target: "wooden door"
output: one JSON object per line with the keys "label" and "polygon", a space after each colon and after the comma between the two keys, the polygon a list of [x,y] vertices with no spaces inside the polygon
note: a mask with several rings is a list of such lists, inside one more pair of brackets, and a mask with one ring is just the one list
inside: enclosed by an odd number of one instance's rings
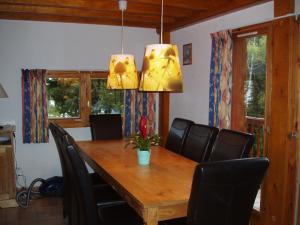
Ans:
{"label": "wooden door", "polygon": [[[270,161],[270,166],[261,191],[261,206],[259,211],[254,211],[251,224],[283,225],[293,225],[295,202],[297,156],[296,141],[295,135],[297,131],[297,109],[298,105],[296,95],[296,58],[295,56],[297,43],[298,27],[294,17],[290,17],[259,25],[243,29],[235,30],[236,34],[243,32],[252,32],[256,29],[256,34],[265,31],[268,36],[268,43],[267,48],[268,76],[266,86],[264,134],[265,139],[264,143],[265,155]],[[237,57],[243,58],[243,48],[236,49],[242,41],[238,39],[234,44],[233,90],[232,129],[246,130],[245,108],[240,107],[243,103],[243,99],[239,93],[243,93],[243,64],[238,62]]]}
{"label": "wooden door", "polygon": [[[260,25],[248,27],[234,31],[233,37],[234,41],[233,62],[233,86],[232,91],[233,95],[232,102],[232,129],[238,130],[255,134],[255,142],[251,152],[251,157],[260,157],[267,156],[268,148],[268,139],[267,130],[269,130],[270,110],[270,102],[272,78],[272,29],[269,24],[262,24]],[[255,201],[252,220],[252,224],[258,224],[266,208],[265,190],[265,186],[263,183]],[[250,100],[257,95],[262,96],[260,100],[252,101]],[[254,60],[255,67],[259,67],[256,71],[252,70]],[[249,88],[250,80],[252,83],[252,88]],[[251,93],[249,97],[249,91],[257,93]],[[255,48],[256,52],[253,52],[253,48]],[[260,85],[256,84],[260,81]],[[262,59],[256,59],[260,57]]]}

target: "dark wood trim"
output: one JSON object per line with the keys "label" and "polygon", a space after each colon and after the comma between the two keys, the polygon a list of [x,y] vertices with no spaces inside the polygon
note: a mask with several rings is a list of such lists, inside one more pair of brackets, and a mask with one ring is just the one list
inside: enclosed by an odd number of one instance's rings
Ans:
{"label": "dark wood trim", "polygon": [[[169,121],[170,101],[170,97],[168,92],[162,92],[160,93],[159,94],[159,135],[162,137],[163,141],[163,146],[164,146],[168,135],[169,129]],[[164,32],[163,35],[163,43],[170,43],[170,32]]]}
{"label": "dark wood trim", "polygon": [[274,0],[274,16],[276,17],[283,16],[287,14],[294,13],[295,11],[295,0]]}
{"label": "dark wood trim", "polygon": [[[296,105],[297,109],[296,108],[297,118],[298,124],[295,130],[296,131],[298,136],[297,141],[296,147],[297,149],[297,161],[298,169],[297,167],[298,175],[299,177],[300,170],[299,166],[300,162],[299,163],[300,157],[300,144],[299,131],[300,111],[299,105],[300,103],[300,76],[299,78],[300,72],[300,22],[298,17],[297,23],[297,27],[298,27],[295,38],[296,46],[294,49],[295,53],[295,71],[294,71],[296,79],[295,84],[296,82],[296,91],[297,101]],[[299,180],[296,187],[298,190],[298,205],[296,205],[297,213],[298,215],[296,219],[297,221],[297,225],[300,225],[300,185]]]}
{"label": "dark wood trim", "polygon": [[240,93],[244,93],[244,82],[246,78],[246,46],[244,38],[234,38],[233,61],[233,66],[232,89],[232,94],[231,127],[232,129],[242,131],[246,131],[246,115],[244,103],[244,95]]}

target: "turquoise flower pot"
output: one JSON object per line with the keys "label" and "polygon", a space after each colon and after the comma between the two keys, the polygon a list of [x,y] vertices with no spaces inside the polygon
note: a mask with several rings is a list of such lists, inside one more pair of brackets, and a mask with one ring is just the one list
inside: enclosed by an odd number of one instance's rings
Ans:
{"label": "turquoise flower pot", "polygon": [[138,149],[137,152],[138,157],[138,161],[139,165],[149,165],[150,161],[150,157],[151,153],[150,150],[145,151]]}

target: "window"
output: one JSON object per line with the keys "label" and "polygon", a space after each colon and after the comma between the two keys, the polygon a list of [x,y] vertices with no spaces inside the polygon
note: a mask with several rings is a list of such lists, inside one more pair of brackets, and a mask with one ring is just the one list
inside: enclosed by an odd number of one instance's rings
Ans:
{"label": "window", "polygon": [[91,81],[91,112],[92,114],[113,113],[123,113],[123,98],[124,96],[123,91],[119,90],[110,90],[106,89],[106,85],[107,79],[99,78],[92,78]]}
{"label": "window", "polygon": [[123,99],[124,93],[120,90],[110,90],[106,89],[106,79],[108,72],[94,72],[72,71],[48,71],[46,81],[48,104],[48,119],[57,123],[64,127],[80,127],[89,126],[89,114],[116,113],[123,113]]}
{"label": "window", "polygon": [[245,43],[246,41],[247,59],[247,68],[245,86],[245,95],[246,116],[254,117],[259,118],[264,118],[265,110],[265,100],[266,68],[266,47],[267,35],[257,35],[257,36],[246,38]]}
{"label": "window", "polygon": [[48,105],[48,114],[49,118],[80,118],[80,78],[48,78],[46,85],[47,89]]}

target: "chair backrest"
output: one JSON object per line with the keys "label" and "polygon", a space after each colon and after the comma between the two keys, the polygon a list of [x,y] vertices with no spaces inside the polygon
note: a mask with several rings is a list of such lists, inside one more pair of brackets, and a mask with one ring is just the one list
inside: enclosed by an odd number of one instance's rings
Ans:
{"label": "chair backrest", "polygon": [[194,174],[191,194],[188,206],[187,221],[187,225],[196,225],[201,224],[218,225],[222,224],[239,225],[249,225],[250,217],[255,199],[261,183],[269,164],[268,158],[248,158],[246,159],[242,159],[223,161],[214,162],[199,164],[196,169]]}
{"label": "chair backrest", "polygon": [[[75,197],[73,193],[72,192],[71,175],[72,171],[71,172],[67,165],[68,160],[68,156],[66,154],[65,137],[69,136],[68,140],[72,140],[74,142],[73,138],[61,127],[57,124],[50,122],[49,127],[51,131],[55,141],[59,155],[62,170],[64,186],[63,203],[63,209],[65,214],[66,212],[68,216],[70,221],[77,221],[76,212],[75,213],[73,212],[77,209],[71,205],[75,202]],[[73,224],[75,223],[70,223]]]}
{"label": "chair backrest", "polygon": [[174,152],[180,154],[182,149],[184,145],[185,140],[191,125],[195,123],[194,122],[190,120],[179,118],[175,118],[172,123],[166,142],[165,148]]}
{"label": "chair backrest", "polygon": [[62,170],[63,177],[65,180],[66,176],[66,167],[64,161],[63,154],[62,156],[63,146],[63,136],[67,134],[66,133],[65,130],[58,125],[54,123],[50,122],[49,125],[49,129],[50,129],[52,134],[55,141],[59,156]]}
{"label": "chair backrest", "polygon": [[254,141],[254,137],[252,134],[235,131],[226,129],[221,129],[218,134],[214,144],[208,161],[230,160],[231,159],[245,158],[249,156],[249,153],[253,145]]}
{"label": "chair backrest", "polygon": [[102,114],[98,115],[89,115],[90,123],[92,140],[99,140],[118,139],[122,139],[122,121],[121,114]]}
{"label": "chair backrest", "polygon": [[79,150],[78,146],[73,143],[73,139],[68,135],[64,137],[64,145],[66,148],[65,152],[67,156],[66,164],[68,168],[68,171],[72,171],[70,179],[72,186],[72,195],[75,196],[75,204],[76,204],[75,208],[79,214],[77,216],[78,220],[76,224],[85,225],[99,225],[97,210],[94,193],[93,194],[92,182],[91,180],[84,162],[79,154]]}
{"label": "chair backrest", "polygon": [[192,124],[187,135],[185,143],[181,153],[184,156],[198,162],[206,162],[208,159],[214,142],[219,131],[218,128],[209,126],[208,125],[198,124]]}

